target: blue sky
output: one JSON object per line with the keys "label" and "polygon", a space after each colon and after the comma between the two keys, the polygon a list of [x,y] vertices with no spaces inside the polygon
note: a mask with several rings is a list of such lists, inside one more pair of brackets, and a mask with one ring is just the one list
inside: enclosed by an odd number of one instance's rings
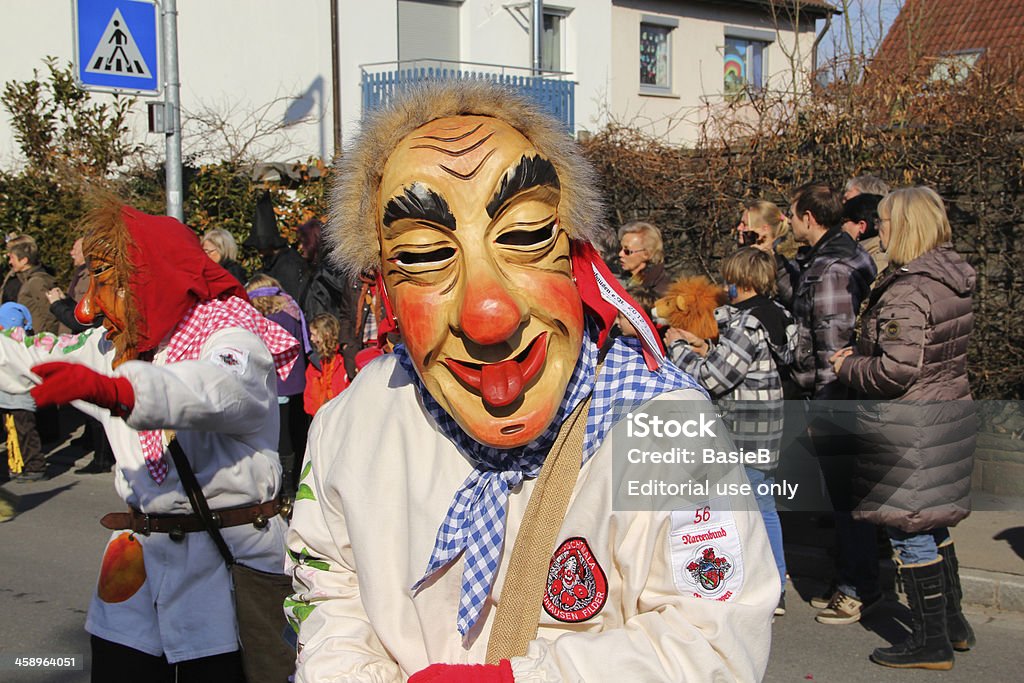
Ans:
{"label": "blue sky", "polygon": [[848,54],[850,41],[846,29],[847,17],[851,23],[853,48],[857,52],[872,53],[898,14],[900,7],[904,4],[903,0],[832,0],[833,4],[841,8],[845,5],[846,15],[835,16],[828,34],[822,42],[819,53],[819,63],[823,64],[836,55]]}

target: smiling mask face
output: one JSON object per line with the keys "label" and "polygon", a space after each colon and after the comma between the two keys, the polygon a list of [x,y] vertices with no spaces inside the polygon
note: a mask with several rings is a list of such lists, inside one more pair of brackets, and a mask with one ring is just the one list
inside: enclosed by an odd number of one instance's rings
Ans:
{"label": "smiling mask face", "polygon": [[378,216],[383,278],[411,358],[428,391],[471,437],[482,443],[508,449],[531,442],[547,428],[558,409],[579,354],[583,330],[582,304],[572,277],[569,234],[558,224],[559,182],[554,168],[521,133],[496,118],[473,116],[438,118],[404,137],[386,163],[380,188]]}

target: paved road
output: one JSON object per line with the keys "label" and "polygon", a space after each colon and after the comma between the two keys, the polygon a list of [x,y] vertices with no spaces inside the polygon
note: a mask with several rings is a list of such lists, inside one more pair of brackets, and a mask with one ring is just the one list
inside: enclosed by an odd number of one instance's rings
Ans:
{"label": "paved road", "polygon": [[[50,481],[25,485],[9,484],[5,487],[21,496],[21,515],[9,522],[0,524],[0,552],[3,558],[0,584],[0,655],[17,654],[85,655],[86,663],[82,672],[22,672],[0,671],[0,683],[51,681],[78,683],[88,681],[88,641],[83,625],[107,533],[97,522],[103,513],[122,508],[113,491],[112,475],[75,475],[67,468],[84,453],[69,445],[51,456],[51,471],[58,475]],[[1024,641],[1024,614],[968,612],[981,643],[974,651],[959,656],[952,672],[896,671],[883,669],[866,659],[872,649],[898,637],[907,614],[897,603],[886,604],[860,625],[826,626],[815,624],[811,607],[798,599],[797,588],[809,597],[823,585],[798,577],[788,596],[789,614],[776,620],[772,655],[766,679],[772,682],[806,681],[854,683],[880,681],[987,681],[995,683],[1020,679],[1021,662],[1020,651]]]}
{"label": "paved road", "polygon": [[[860,683],[897,681],[939,683],[962,681],[997,683],[1021,680],[1021,648],[1024,644],[1024,613],[988,611],[968,608],[967,615],[978,636],[979,645],[968,653],[957,653],[953,670],[946,672],[886,669],[869,661],[868,656],[874,648],[903,640],[910,612],[897,602],[885,603],[865,616],[861,623],[842,626],[825,626],[814,621],[815,610],[805,601],[824,588],[825,584],[796,577],[787,594],[787,615],[776,619],[773,632],[773,649],[765,681],[776,683],[806,681],[821,683]],[[806,600],[800,600],[798,590],[804,593]]]}
{"label": "paved road", "polygon": [[[123,507],[113,488],[113,474],[77,475],[70,471],[75,458],[83,457],[82,449],[66,446],[50,455],[49,472],[58,475],[49,481],[27,484],[7,483],[4,488],[20,497],[18,518],[0,525],[0,552],[3,559],[0,583],[0,653],[20,655],[79,655],[88,658],[88,636],[83,629],[86,612],[98,572],[104,544],[109,534],[97,521],[105,513]],[[83,671],[39,672],[26,673],[0,670],[0,682],[35,681],[85,682],[89,680],[87,662]]]}

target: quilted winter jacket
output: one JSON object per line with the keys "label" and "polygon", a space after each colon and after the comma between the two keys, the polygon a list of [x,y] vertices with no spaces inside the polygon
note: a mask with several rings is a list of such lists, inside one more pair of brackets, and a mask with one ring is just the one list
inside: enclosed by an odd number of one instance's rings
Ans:
{"label": "quilted winter jacket", "polygon": [[843,361],[838,378],[870,400],[857,406],[859,447],[855,492],[861,500],[854,516],[914,532],[954,525],[970,513],[969,493],[977,426],[967,374],[967,348],[973,325],[972,299],[976,272],[947,243],[928,252],[901,268],[890,267],[872,291],[860,320],[856,353]]}

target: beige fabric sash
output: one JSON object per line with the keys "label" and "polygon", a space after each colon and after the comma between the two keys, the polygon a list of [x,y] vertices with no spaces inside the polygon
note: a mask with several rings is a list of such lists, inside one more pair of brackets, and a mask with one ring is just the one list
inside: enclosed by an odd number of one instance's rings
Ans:
{"label": "beige fabric sash", "polygon": [[525,655],[529,642],[536,637],[551,555],[580,471],[588,409],[591,400],[589,396],[577,406],[563,425],[540,471],[515,542],[488,644],[486,662],[496,665],[500,660]]}

